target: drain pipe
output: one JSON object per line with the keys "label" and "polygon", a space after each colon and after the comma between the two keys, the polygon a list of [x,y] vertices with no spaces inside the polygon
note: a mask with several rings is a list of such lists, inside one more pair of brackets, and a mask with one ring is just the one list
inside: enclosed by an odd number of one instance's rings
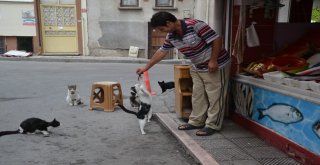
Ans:
{"label": "drain pipe", "polygon": [[209,10],[210,0],[207,0],[206,11],[206,21],[208,25],[209,23]]}

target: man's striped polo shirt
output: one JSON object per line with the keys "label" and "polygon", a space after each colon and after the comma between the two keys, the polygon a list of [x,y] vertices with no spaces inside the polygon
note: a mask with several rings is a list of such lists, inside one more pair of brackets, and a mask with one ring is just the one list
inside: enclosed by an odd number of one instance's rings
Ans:
{"label": "man's striped polo shirt", "polygon": [[[220,36],[208,25],[204,22],[199,20],[191,19],[186,20],[180,20],[182,26],[183,34],[184,34],[182,38],[178,36],[175,32],[167,34],[166,39],[164,43],[160,48],[161,51],[167,51],[174,47],[178,49],[183,55],[184,53],[185,58],[190,59],[192,63],[193,69],[197,71],[208,71],[208,63],[211,57],[212,51],[212,47],[213,41]],[[230,62],[230,57],[228,52],[222,47],[218,57],[218,62],[219,68],[223,68],[226,64]]]}

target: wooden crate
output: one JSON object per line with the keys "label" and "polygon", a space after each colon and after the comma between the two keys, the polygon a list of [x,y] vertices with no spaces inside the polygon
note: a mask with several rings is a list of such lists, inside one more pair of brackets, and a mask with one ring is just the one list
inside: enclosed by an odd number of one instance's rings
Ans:
{"label": "wooden crate", "polygon": [[176,113],[179,118],[188,119],[190,114],[192,110],[192,106],[191,102],[192,96],[192,85],[193,87],[192,79],[190,75],[190,70],[191,66],[187,65],[174,65],[174,69],[175,89],[175,107]]}

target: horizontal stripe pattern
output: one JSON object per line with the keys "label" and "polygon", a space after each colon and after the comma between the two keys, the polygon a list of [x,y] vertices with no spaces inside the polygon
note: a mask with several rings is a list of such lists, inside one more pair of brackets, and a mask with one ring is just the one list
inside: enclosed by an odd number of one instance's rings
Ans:
{"label": "horizontal stripe pattern", "polygon": [[[178,49],[185,57],[185,58],[190,59],[193,64],[193,69],[197,71],[208,71],[208,63],[211,57],[212,51],[212,42],[220,36],[209,26],[204,22],[199,20],[193,19],[181,20],[184,35],[181,39],[174,33],[168,33],[165,40],[164,44],[160,48],[161,51],[167,51],[174,47]],[[223,48],[219,54],[218,58],[218,62],[219,68],[223,68],[231,60],[228,52]]]}

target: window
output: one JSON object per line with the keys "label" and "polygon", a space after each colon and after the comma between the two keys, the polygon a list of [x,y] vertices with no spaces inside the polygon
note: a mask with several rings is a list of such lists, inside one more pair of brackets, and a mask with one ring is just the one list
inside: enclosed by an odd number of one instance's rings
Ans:
{"label": "window", "polygon": [[320,0],[280,0],[279,2],[285,6],[279,8],[278,17],[278,22],[285,23],[308,23],[319,22],[320,18]]}
{"label": "window", "polygon": [[120,5],[120,7],[139,7],[139,0],[121,0]]}
{"label": "window", "polygon": [[76,4],[76,0],[40,0],[40,3],[43,4]]}
{"label": "window", "polygon": [[122,10],[142,10],[142,6],[141,8],[140,3],[141,0],[120,0],[120,2],[119,9]]}
{"label": "window", "polygon": [[155,7],[174,7],[174,0],[155,0]]}
{"label": "window", "polygon": [[319,22],[320,22],[320,0],[314,0],[313,3],[312,13],[311,17],[311,21],[312,23]]}

